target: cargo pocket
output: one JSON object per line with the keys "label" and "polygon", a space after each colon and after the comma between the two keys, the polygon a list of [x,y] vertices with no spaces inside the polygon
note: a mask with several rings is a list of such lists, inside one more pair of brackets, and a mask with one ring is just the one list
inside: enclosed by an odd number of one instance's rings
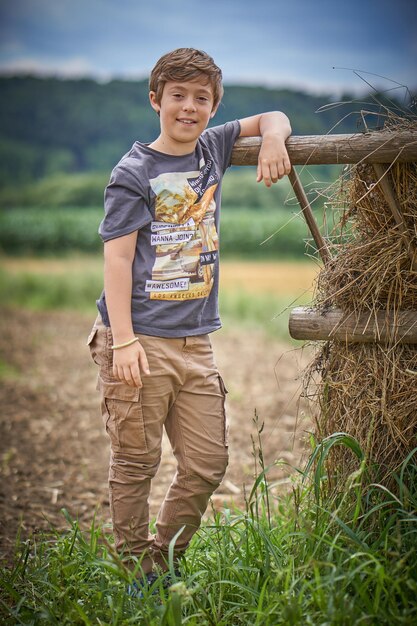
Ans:
{"label": "cargo pocket", "polygon": [[100,344],[98,334],[99,329],[94,325],[88,337],[86,345],[87,345],[90,351],[91,356],[94,362],[99,366],[103,364],[103,355],[100,359]]}
{"label": "cargo pocket", "polygon": [[223,442],[226,447],[228,447],[229,433],[229,426],[225,406],[226,396],[228,391],[220,374],[218,374],[220,388],[223,398],[222,406],[223,418]]}
{"label": "cargo pocket", "polygon": [[[96,320],[90,333],[87,340],[87,345],[90,351],[91,358],[99,368],[99,375],[104,379],[112,379],[112,371],[113,357],[111,348],[112,342],[111,332],[110,328],[104,326],[101,321]],[[97,386],[98,391],[100,386],[98,381]]]}
{"label": "cargo pocket", "polygon": [[131,387],[119,381],[106,381],[100,378],[99,381],[99,387],[101,392],[103,420],[108,434],[110,438],[112,449],[117,452],[123,452],[131,454],[142,454],[148,452],[141,399],[141,389],[137,387]]}

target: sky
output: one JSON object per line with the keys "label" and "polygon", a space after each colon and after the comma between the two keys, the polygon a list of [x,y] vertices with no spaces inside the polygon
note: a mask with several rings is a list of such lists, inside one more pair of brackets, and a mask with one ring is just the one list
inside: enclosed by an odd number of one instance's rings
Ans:
{"label": "sky", "polygon": [[91,77],[104,81],[114,78],[140,79],[145,78],[161,55],[177,47],[193,47],[207,51],[222,69],[225,84],[249,84],[307,90],[312,93],[359,93],[366,90],[368,82],[373,88],[404,90],[403,85],[414,91],[417,86],[417,2],[410,0],[257,0],[208,0],[204,1],[176,0],[0,0],[0,74],[29,73],[67,77]]}

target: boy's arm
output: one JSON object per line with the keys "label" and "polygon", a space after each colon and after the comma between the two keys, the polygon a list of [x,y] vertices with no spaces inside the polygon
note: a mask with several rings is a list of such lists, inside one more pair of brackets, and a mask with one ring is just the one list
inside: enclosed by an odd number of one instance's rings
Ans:
{"label": "boy's arm", "polygon": [[[104,288],[114,345],[122,344],[136,337],[132,325],[131,310],[132,284],[132,265],[135,252],[138,231],[104,242]],[[145,352],[140,343],[136,342],[130,345],[113,351],[113,373],[115,377],[131,386],[142,386],[141,373],[149,374],[149,367]]]}
{"label": "boy's arm", "polygon": [[285,144],[286,139],[291,135],[291,126],[288,117],[282,112],[274,111],[256,115],[239,120],[241,128],[240,137],[257,136],[263,137],[258,159],[257,176],[257,182],[264,181],[265,185],[269,187],[291,171],[291,165]]}

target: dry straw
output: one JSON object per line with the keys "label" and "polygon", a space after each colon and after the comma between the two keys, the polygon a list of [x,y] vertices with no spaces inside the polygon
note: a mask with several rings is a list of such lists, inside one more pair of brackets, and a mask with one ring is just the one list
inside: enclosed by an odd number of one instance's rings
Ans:
{"label": "dry straw", "polygon": [[[386,174],[395,192],[406,227],[405,237],[401,233],[382,191],[372,165],[362,163],[351,168],[348,180],[341,179],[337,194],[331,203],[338,220],[328,240],[332,258],[318,275],[314,306],[319,308],[338,307],[351,316],[367,313],[372,321],[375,311],[385,310],[395,315],[400,311],[417,310],[417,272],[413,271],[412,250],[417,248],[417,164],[395,162]],[[336,431],[346,432],[357,438],[374,470],[373,477],[392,484],[392,475],[410,451],[417,446],[417,345],[398,344],[394,332],[388,343],[346,343],[334,341],[318,344],[316,357],[307,374],[306,381],[307,394],[316,401],[317,413],[316,420],[320,439]],[[330,463],[332,472],[346,476],[357,466],[349,451],[341,449],[336,449]],[[417,128],[417,122],[390,117],[388,121],[392,129]]]}

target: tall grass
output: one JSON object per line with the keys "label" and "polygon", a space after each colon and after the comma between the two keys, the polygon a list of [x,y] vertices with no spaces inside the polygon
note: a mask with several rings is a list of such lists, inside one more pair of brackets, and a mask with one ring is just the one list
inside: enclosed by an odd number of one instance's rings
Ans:
{"label": "tall grass", "polygon": [[[82,531],[76,521],[68,519],[68,531],[17,543],[14,564],[1,572],[3,624],[134,624],[176,626],[182,624],[203,626],[328,624],[335,625],[370,624],[374,625],[415,624],[417,619],[417,449],[404,460],[397,473],[398,496],[375,484],[365,486],[366,462],[356,442],[343,433],[336,433],[315,446],[306,469],[296,471],[290,494],[278,496],[274,485],[268,483],[268,469],[263,466],[261,448],[253,448],[258,462],[258,471],[244,510],[225,509],[212,515],[194,538],[181,567],[183,577],[164,592],[161,579],[140,599],[127,597],[126,588],[133,576],[122,564],[105,536],[105,530],[93,522],[89,531]],[[330,492],[326,485],[326,456],[334,445],[346,445],[358,458],[358,469],[345,484]]]}

